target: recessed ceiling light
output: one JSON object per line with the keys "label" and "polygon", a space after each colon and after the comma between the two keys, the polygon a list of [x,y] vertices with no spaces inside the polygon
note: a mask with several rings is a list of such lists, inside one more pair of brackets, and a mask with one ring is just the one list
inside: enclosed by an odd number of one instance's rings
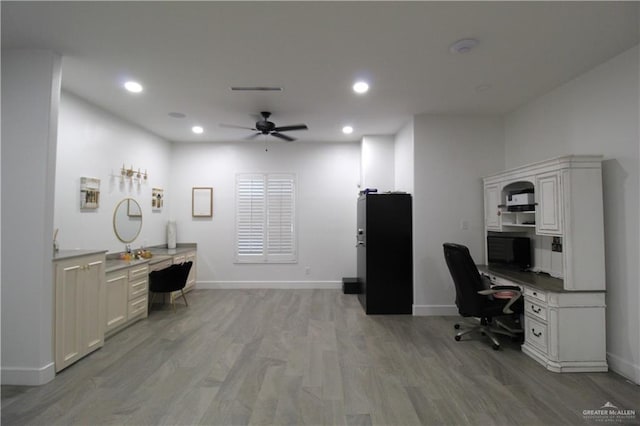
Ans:
{"label": "recessed ceiling light", "polygon": [[476,86],[475,90],[479,93],[488,91],[493,88],[491,84],[482,84],[477,86]]}
{"label": "recessed ceiling light", "polygon": [[363,81],[357,81],[353,86],[353,90],[357,93],[361,94],[366,93],[369,89],[369,84]]}
{"label": "recessed ceiling light", "polygon": [[349,125],[342,127],[342,132],[345,134],[349,134],[353,133],[353,129],[354,130],[352,126],[347,126]]}
{"label": "recessed ceiling light", "polygon": [[137,82],[133,81],[127,81],[124,85],[125,89],[133,93],[138,93],[142,92],[143,88],[141,84]]}
{"label": "recessed ceiling light", "polygon": [[204,130],[203,127],[199,126],[193,126],[192,128],[192,132],[196,134],[202,134]]}
{"label": "recessed ceiling light", "polygon": [[468,38],[466,39],[462,39],[455,42],[448,48],[451,53],[467,53],[479,44],[478,39]]}
{"label": "recessed ceiling light", "polygon": [[173,118],[185,118],[186,116],[186,114],[179,112],[169,112],[168,115]]}

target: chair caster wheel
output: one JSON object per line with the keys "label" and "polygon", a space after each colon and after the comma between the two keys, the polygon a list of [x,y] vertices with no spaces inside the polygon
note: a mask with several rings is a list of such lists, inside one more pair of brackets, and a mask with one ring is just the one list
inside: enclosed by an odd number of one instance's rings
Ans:
{"label": "chair caster wheel", "polygon": [[492,346],[493,350],[497,350],[496,351],[500,349],[500,345],[493,344]]}
{"label": "chair caster wheel", "polygon": [[461,336],[456,335],[455,338],[454,336],[455,341],[459,341],[461,340]]}
{"label": "chair caster wheel", "polygon": [[460,329],[460,324],[455,324],[454,327],[455,330]]}

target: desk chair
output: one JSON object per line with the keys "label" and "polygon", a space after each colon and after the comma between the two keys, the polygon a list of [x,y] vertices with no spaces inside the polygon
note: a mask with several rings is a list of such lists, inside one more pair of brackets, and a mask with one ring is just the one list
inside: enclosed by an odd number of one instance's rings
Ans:
{"label": "desk chair", "polygon": [[[152,294],[149,306],[151,307],[156,293],[170,293],[176,291],[180,291],[187,307],[189,306],[183,290],[186,284],[190,270],[192,266],[193,262],[189,261],[181,264],[175,264],[161,270],[153,271],[149,274],[149,290]],[[171,305],[175,313],[176,311],[174,301],[171,299]]]}
{"label": "desk chair", "polygon": [[[518,340],[521,335],[502,328],[493,322],[494,317],[520,315],[523,311],[524,304],[521,295],[521,289],[516,286],[489,286],[481,277],[467,247],[462,245],[451,243],[444,243],[444,256],[455,285],[456,295],[456,303],[461,317],[474,317],[479,319],[481,323],[470,329],[458,332],[455,336],[455,341],[460,341],[462,336],[472,332],[479,331],[490,338],[494,350],[500,349],[500,343],[494,333],[506,335]],[[506,290],[512,293],[511,299],[495,298],[491,296],[500,292],[502,296]],[[461,324],[455,324],[454,328],[459,329]]]}

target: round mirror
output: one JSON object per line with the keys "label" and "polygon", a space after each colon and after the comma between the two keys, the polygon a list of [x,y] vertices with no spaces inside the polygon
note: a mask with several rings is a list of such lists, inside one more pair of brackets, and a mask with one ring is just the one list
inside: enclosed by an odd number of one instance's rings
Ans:
{"label": "round mirror", "polygon": [[142,226],[142,211],[140,206],[137,201],[131,198],[126,198],[117,205],[114,212],[113,223],[115,233],[119,240],[125,243],[129,243],[135,240],[139,234]]}

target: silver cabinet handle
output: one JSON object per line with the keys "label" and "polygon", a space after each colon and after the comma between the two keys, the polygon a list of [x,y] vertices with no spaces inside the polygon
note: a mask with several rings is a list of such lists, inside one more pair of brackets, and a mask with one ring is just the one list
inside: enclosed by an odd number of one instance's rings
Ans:
{"label": "silver cabinet handle", "polygon": [[364,246],[366,244],[362,241],[358,241],[356,245],[356,247],[360,246]]}
{"label": "silver cabinet handle", "polygon": [[540,308],[538,308],[537,311],[535,305],[531,305],[531,310],[535,313],[540,313],[542,309]]}

